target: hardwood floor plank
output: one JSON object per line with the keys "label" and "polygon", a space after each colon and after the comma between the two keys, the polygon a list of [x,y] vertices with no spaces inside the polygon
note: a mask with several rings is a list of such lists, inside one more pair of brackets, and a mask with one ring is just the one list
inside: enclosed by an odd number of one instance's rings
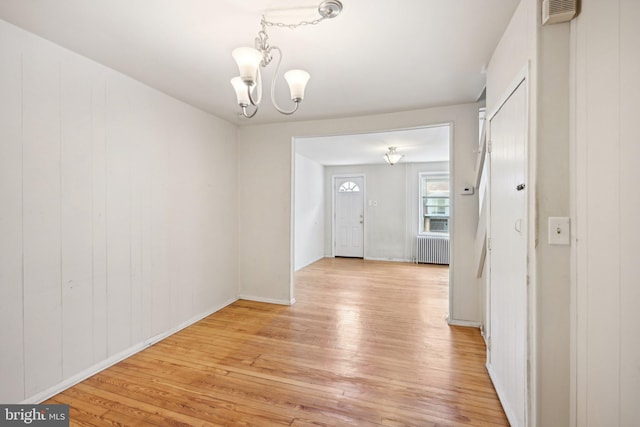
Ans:
{"label": "hardwood floor plank", "polygon": [[509,426],[485,368],[485,345],[477,329],[449,326],[446,321],[448,306],[448,267],[335,258],[322,260],[296,273],[296,305],[284,306],[241,300],[52,398],[49,402],[70,404],[71,425],[86,426],[219,426],[368,426],[467,427]]}

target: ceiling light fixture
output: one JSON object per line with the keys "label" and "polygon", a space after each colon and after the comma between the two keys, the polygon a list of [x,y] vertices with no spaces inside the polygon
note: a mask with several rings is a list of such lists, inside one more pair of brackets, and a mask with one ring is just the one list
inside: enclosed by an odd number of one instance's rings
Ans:
{"label": "ceiling light fixture", "polygon": [[[278,51],[278,61],[271,85],[271,102],[279,113],[290,115],[297,111],[299,104],[303,99],[306,85],[310,77],[309,73],[303,70],[291,70],[285,73],[284,77],[288,84],[291,98],[295,105],[292,110],[284,110],[277,105],[275,98],[275,84],[282,59],[282,51],[276,46],[270,46],[266,30],[266,26],[286,27],[292,29],[305,25],[315,25],[325,19],[337,17],[342,10],[342,3],[337,0],[327,0],[319,4],[318,11],[320,18],[310,21],[302,21],[296,24],[288,24],[267,21],[263,14],[261,22],[261,30],[255,40],[255,48],[247,47],[237,48],[231,53],[238,66],[240,76],[231,79],[231,83],[236,93],[237,101],[241,109],[242,117],[251,118],[257,113],[262,95],[262,84],[260,67],[267,67],[273,58],[272,51]],[[250,104],[253,108],[252,112],[248,112]]]}
{"label": "ceiling light fixture", "polygon": [[385,153],[384,157],[385,159],[389,165],[393,165],[400,161],[404,156],[405,155],[398,154],[396,151],[396,147],[389,147],[389,151]]}

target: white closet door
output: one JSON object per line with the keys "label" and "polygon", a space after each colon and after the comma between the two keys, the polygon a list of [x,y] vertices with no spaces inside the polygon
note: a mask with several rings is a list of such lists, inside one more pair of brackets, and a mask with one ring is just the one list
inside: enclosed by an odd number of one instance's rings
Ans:
{"label": "white closet door", "polygon": [[527,289],[526,282],[527,268],[526,177],[527,106],[526,83],[522,82],[490,120],[491,143],[490,166],[490,216],[491,251],[490,256],[490,308],[491,334],[488,366],[497,391],[511,424],[515,426],[525,426],[526,415],[527,335]]}

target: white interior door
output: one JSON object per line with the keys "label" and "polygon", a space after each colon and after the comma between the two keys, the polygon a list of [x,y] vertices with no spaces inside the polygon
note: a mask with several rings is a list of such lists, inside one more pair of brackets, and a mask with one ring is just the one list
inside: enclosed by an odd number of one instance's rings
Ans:
{"label": "white interior door", "polygon": [[364,176],[358,176],[356,177],[336,177],[334,188],[335,211],[334,220],[334,236],[335,256],[364,258]]}
{"label": "white interior door", "polygon": [[490,139],[491,143],[490,164],[490,319],[491,326],[488,365],[495,387],[512,426],[526,426],[527,378],[527,327],[528,323],[527,296],[527,271],[526,172],[527,110],[526,82],[522,81],[490,121]]}

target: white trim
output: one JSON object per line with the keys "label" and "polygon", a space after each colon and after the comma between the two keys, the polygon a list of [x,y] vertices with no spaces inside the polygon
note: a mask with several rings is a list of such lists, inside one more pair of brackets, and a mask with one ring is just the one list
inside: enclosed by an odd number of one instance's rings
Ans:
{"label": "white trim", "polygon": [[371,257],[366,257],[363,259],[370,261],[382,261],[395,262],[408,263],[412,263],[414,262],[410,259],[400,258],[391,258]]}
{"label": "white trim", "polygon": [[[446,123],[449,127],[449,172],[450,190],[449,213],[449,250],[450,254],[449,259],[448,290],[448,319],[453,315],[454,309],[454,293],[455,285],[454,258],[455,238],[455,223],[456,213],[455,192],[451,190],[456,188],[455,171],[455,157],[454,152],[455,134],[456,130],[455,126],[455,122],[451,121]],[[417,252],[416,257],[417,260]]]}
{"label": "white trim", "polygon": [[82,371],[63,381],[20,402],[20,404],[37,404],[73,386],[98,373],[139,352],[156,343],[186,328],[220,310],[236,302],[239,298],[232,298],[210,310],[195,316],[177,326],[155,336],[134,345]]}
{"label": "white trim", "polygon": [[[326,258],[324,257],[326,256],[322,255],[317,258],[313,260],[302,266],[301,266],[294,270],[294,272],[296,272],[302,269],[319,261],[320,260]],[[295,264],[294,267],[295,269]]]}
{"label": "white trim", "polygon": [[537,426],[537,324],[537,308],[536,251],[537,233],[536,226],[537,220],[536,216],[537,208],[536,200],[537,192],[537,179],[536,175],[537,167],[537,145],[536,138],[532,136],[532,127],[531,123],[532,111],[532,85],[530,81],[530,73],[531,61],[527,61],[524,80],[526,86],[526,114],[527,118],[526,122],[525,169],[524,173],[527,181],[527,196],[525,200],[525,212],[527,224],[527,261],[526,265],[527,295],[527,310],[528,334],[526,343],[527,347],[527,358],[526,399],[525,426]]}
{"label": "white trim", "polygon": [[[452,121],[445,121],[436,123],[395,128],[391,127],[385,127],[381,129],[376,129],[361,131],[356,130],[350,131],[341,131],[322,133],[323,132],[300,135],[293,138],[305,139],[308,138],[320,138],[325,137],[359,135],[379,134],[396,132],[426,129],[436,127],[440,127],[444,125],[450,125]],[[359,116],[363,118],[368,116]],[[381,165],[387,163],[380,163]]]}
{"label": "white trim", "polygon": [[587,93],[585,79],[579,80],[578,72],[586,72],[586,55],[581,55],[586,41],[585,32],[578,29],[578,22],[570,26],[570,58],[569,135],[570,217],[575,219],[571,221],[570,272],[570,339],[569,376],[570,382],[569,427],[577,427],[587,423],[587,358],[589,353],[587,344],[587,329],[588,308],[585,289],[578,288],[583,273],[587,272],[585,263],[587,259],[583,253],[586,249],[586,243],[583,239],[582,225],[581,220],[588,217],[583,189],[588,187],[586,162],[587,150],[578,146],[578,138],[585,136],[586,127],[578,128],[585,116],[583,110],[587,107],[585,102],[579,105],[578,92]]}
{"label": "white trim", "polygon": [[448,325],[452,326],[456,326],[471,327],[481,329],[482,325],[481,322],[473,321],[459,320],[455,319],[447,318],[447,321]]}
{"label": "white trim", "polygon": [[517,418],[512,409],[506,404],[507,400],[505,398],[504,392],[500,384],[496,382],[494,373],[492,369],[490,364],[486,364],[486,368],[495,390],[497,394],[509,423],[511,427],[520,427],[516,424]]}
{"label": "white trim", "polygon": [[[295,263],[296,255],[295,238],[296,222],[296,207],[295,192],[296,182],[296,137],[291,137],[290,150],[291,161],[290,164],[290,205],[289,238],[289,257],[290,261],[289,276],[289,300],[295,303]],[[324,170],[323,172],[323,179],[324,177]]]}
{"label": "white trim", "polygon": [[290,306],[296,303],[295,297],[289,300],[269,298],[247,295],[239,295],[238,300],[244,300],[257,302],[273,304]]}

